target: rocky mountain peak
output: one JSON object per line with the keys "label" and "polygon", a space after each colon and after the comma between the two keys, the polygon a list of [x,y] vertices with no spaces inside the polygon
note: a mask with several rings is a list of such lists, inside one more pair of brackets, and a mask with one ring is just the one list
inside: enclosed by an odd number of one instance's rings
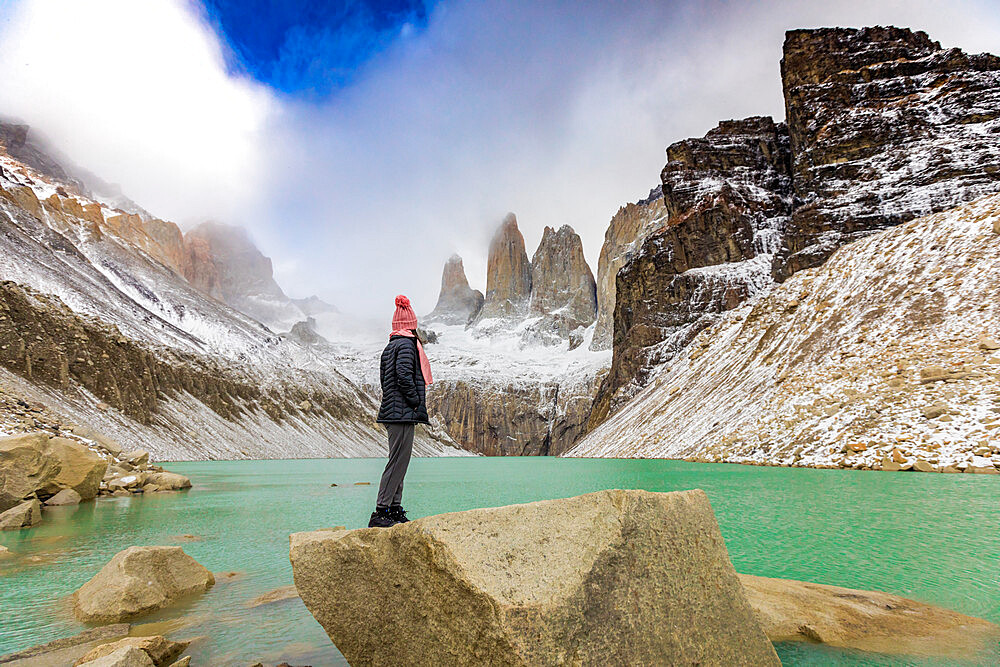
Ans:
{"label": "rocky mountain peak", "polygon": [[564,225],[557,230],[546,225],[542,238],[531,262],[531,283],[530,314],[543,316],[543,320],[535,325],[538,330],[553,334],[560,339],[566,338],[570,332],[580,327],[586,327],[595,321],[597,305],[595,280],[584,256],[582,241],[570,225]]}
{"label": "rocky mountain peak", "polygon": [[516,217],[513,213],[508,213],[490,243],[487,267],[487,288],[483,306],[476,319],[479,321],[490,318],[507,318],[526,314],[531,294],[531,266],[526,253],[524,239],[518,227]]}
{"label": "rocky mountain peak", "polygon": [[302,318],[302,311],[288,298],[274,279],[271,260],[260,252],[244,228],[208,221],[199,225],[185,234],[190,261],[185,278],[198,289],[223,301],[232,307],[278,330],[286,329]]}
{"label": "rocky mountain peak", "polygon": [[434,309],[425,319],[429,322],[440,322],[446,324],[466,324],[477,315],[484,302],[484,295],[478,290],[471,289],[466,276],[462,259],[459,255],[453,254],[446,262],[442,273],[441,286],[437,303]]}

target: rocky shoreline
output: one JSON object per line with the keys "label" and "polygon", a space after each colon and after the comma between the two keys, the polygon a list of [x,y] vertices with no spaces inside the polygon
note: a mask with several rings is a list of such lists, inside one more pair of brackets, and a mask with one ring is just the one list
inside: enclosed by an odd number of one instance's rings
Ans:
{"label": "rocky shoreline", "polygon": [[[73,426],[56,436],[47,430],[0,437],[0,530],[17,530],[37,526],[44,518],[43,507],[74,505],[103,496],[129,496],[135,494],[181,491],[191,488],[191,481],[185,476],[169,472],[149,462],[150,454],[143,450],[125,451],[115,442],[84,427]],[[24,410],[39,414],[43,412],[25,404]]]}

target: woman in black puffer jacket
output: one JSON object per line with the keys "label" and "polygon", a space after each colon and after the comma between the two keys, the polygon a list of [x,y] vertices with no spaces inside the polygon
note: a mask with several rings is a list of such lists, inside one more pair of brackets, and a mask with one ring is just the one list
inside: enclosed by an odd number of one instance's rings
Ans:
{"label": "woman in black puffer jacket", "polygon": [[382,399],[377,421],[386,425],[389,443],[389,458],[381,479],[375,512],[371,515],[369,527],[385,527],[407,521],[401,502],[404,478],[412,452],[415,423],[429,423],[426,405],[426,386],[432,382],[429,363],[416,333],[417,318],[406,296],[396,296],[396,307],[389,342],[381,355],[380,372]]}

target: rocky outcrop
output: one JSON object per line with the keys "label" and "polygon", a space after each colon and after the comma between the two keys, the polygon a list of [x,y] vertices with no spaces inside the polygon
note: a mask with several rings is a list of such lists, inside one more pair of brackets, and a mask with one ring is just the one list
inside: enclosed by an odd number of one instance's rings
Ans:
{"label": "rocky outcrop", "polygon": [[147,656],[150,664],[156,667],[169,667],[181,655],[191,642],[177,642],[169,640],[162,636],[155,635],[153,636],[129,637],[101,645],[91,650],[75,662],[73,666],[91,665],[96,661],[128,648],[141,652]]}
{"label": "rocky outcrop", "polygon": [[274,279],[271,260],[262,254],[244,228],[216,223],[204,223],[185,233],[185,241],[189,246],[191,255],[189,272],[186,276],[195,287],[221,300],[232,307],[278,330],[286,330],[296,321],[301,320],[301,312],[284,293]]}
{"label": "rocky outcrop", "polygon": [[0,514],[0,531],[13,530],[19,530],[23,528],[29,528],[39,524],[42,520],[42,512],[41,505],[37,499],[32,499],[16,505]]}
{"label": "rocky outcrop", "polygon": [[206,591],[215,583],[213,574],[184,552],[181,547],[149,546],[145,547],[131,547],[115,555],[107,565],[74,594],[74,613],[80,621],[91,623],[108,623],[128,620],[170,605],[186,597]]}
{"label": "rocky outcrop", "polygon": [[477,316],[484,303],[484,295],[478,290],[472,289],[468,282],[461,257],[455,254],[448,259],[443,270],[439,295],[437,303],[433,311],[423,319],[427,323],[458,324],[467,324]]}
{"label": "rocky outcrop", "polygon": [[569,333],[581,327],[586,328],[595,321],[597,308],[595,279],[585,259],[581,239],[569,225],[564,225],[557,230],[546,226],[538,247],[531,260],[531,285],[529,315],[542,318],[532,325],[526,335],[545,343],[557,344],[568,338]]}
{"label": "rocky outcrop", "polygon": [[566,378],[541,381],[508,381],[488,378],[444,380],[436,381],[427,399],[429,411],[445,425],[450,436],[466,450],[490,456],[513,455],[558,455],[570,449],[583,433],[591,410],[593,394],[598,384],[597,378],[589,375],[581,379]]}
{"label": "rocky outcrop", "polygon": [[514,213],[508,213],[490,243],[487,267],[487,288],[483,305],[475,319],[478,322],[490,319],[507,319],[515,317],[523,317],[527,312],[531,291],[531,266],[527,256],[523,237],[518,227]]}
{"label": "rocky outcrop", "polygon": [[1000,58],[986,54],[971,57],[957,49],[942,49],[922,32],[880,27],[860,29],[828,28],[787,32],[781,71],[788,126],[763,118],[724,122],[703,139],[678,142],[668,149],[668,162],[661,175],[668,221],[664,229],[651,234],[617,274],[613,368],[598,396],[590,426],[595,426],[649,381],[651,369],[669,360],[722,311],[731,309],[777,279],[782,281],[798,270],[819,265],[840,245],[877,231],[1000,190],[1000,146],[995,138],[1000,128]]}
{"label": "rocky outcrop", "polygon": [[596,350],[611,349],[614,324],[614,311],[616,300],[616,280],[618,271],[634,254],[651,231],[665,222],[666,218],[661,185],[652,189],[647,198],[624,206],[613,217],[606,232],[599,259],[596,283],[598,311],[591,349]]}
{"label": "rocky outcrop", "polygon": [[627,664],[780,664],[744,595],[704,492],[651,493],[643,491],[603,491],[578,497],[426,517],[391,529],[332,530],[292,535],[290,555],[296,586],[304,603],[352,665],[384,664],[386,655],[398,663],[501,665],[571,664],[584,665]]}
{"label": "rocky outcrop", "polygon": [[991,227],[1000,217],[1000,193],[949,211],[893,227],[840,248],[822,266],[798,272],[757,299],[733,311],[700,335],[628,404],[580,441],[570,454],[591,457],[653,457],[817,467],[954,472],[1000,471],[1000,452],[996,435],[1000,426],[1000,354],[993,348],[1000,328],[1000,246]]}
{"label": "rocky outcrop", "polygon": [[984,620],[883,592],[857,590],[799,581],[769,578],[740,574],[740,579],[748,600],[758,617],[767,636],[772,642],[805,641],[885,654],[903,654],[962,659],[982,654],[1000,639],[1000,627]]}
{"label": "rocky outcrop", "polygon": [[1000,189],[1000,58],[989,54],[969,55],[956,48],[944,49],[924,33],[889,26],[860,29],[830,28],[791,31],[786,34],[781,69],[787,121],[792,145],[794,182],[797,205],[774,263],[774,274],[779,279],[823,262],[836,248],[871,232],[958,205]]}
{"label": "rocky outcrop", "polygon": [[47,433],[38,432],[0,438],[0,511],[10,508],[26,499],[35,498],[44,501],[67,489],[74,490],[80,498],[89,500],[95,497],[108,465],[106,460],[80,443],[66,438],[52,437]]}
{"label": "rocky outcrop", "polygon": [[647,236],[633,257],[619,270],[616,280],[614,350],[611,369],[596,398],[591,425],[596,425],[647,381],[648,369],[671,358],[701,330],[716,320],[718,314],[735,307],[770,283],[770,260],[777,247],[778,233],[791,211],[790,153],[786,128],[767,117],[755,117],[737,121],[725,121],[701,139],[688,139],[668,147],[668,162],[662,173],[664,204],[668,217],[667,224]]}

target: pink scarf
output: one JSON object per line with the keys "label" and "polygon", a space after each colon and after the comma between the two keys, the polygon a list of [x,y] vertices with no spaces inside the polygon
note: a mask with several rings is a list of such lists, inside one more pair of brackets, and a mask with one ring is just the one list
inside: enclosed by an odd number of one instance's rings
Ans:
{"label": "pink scarf", "polygon": [[390,337],[396,335],[415,338],[417,348],[421,372],[426,386],[433,383],[429,361],[427,357],[420,341],[411,330],[395,330],[391,332]]}

